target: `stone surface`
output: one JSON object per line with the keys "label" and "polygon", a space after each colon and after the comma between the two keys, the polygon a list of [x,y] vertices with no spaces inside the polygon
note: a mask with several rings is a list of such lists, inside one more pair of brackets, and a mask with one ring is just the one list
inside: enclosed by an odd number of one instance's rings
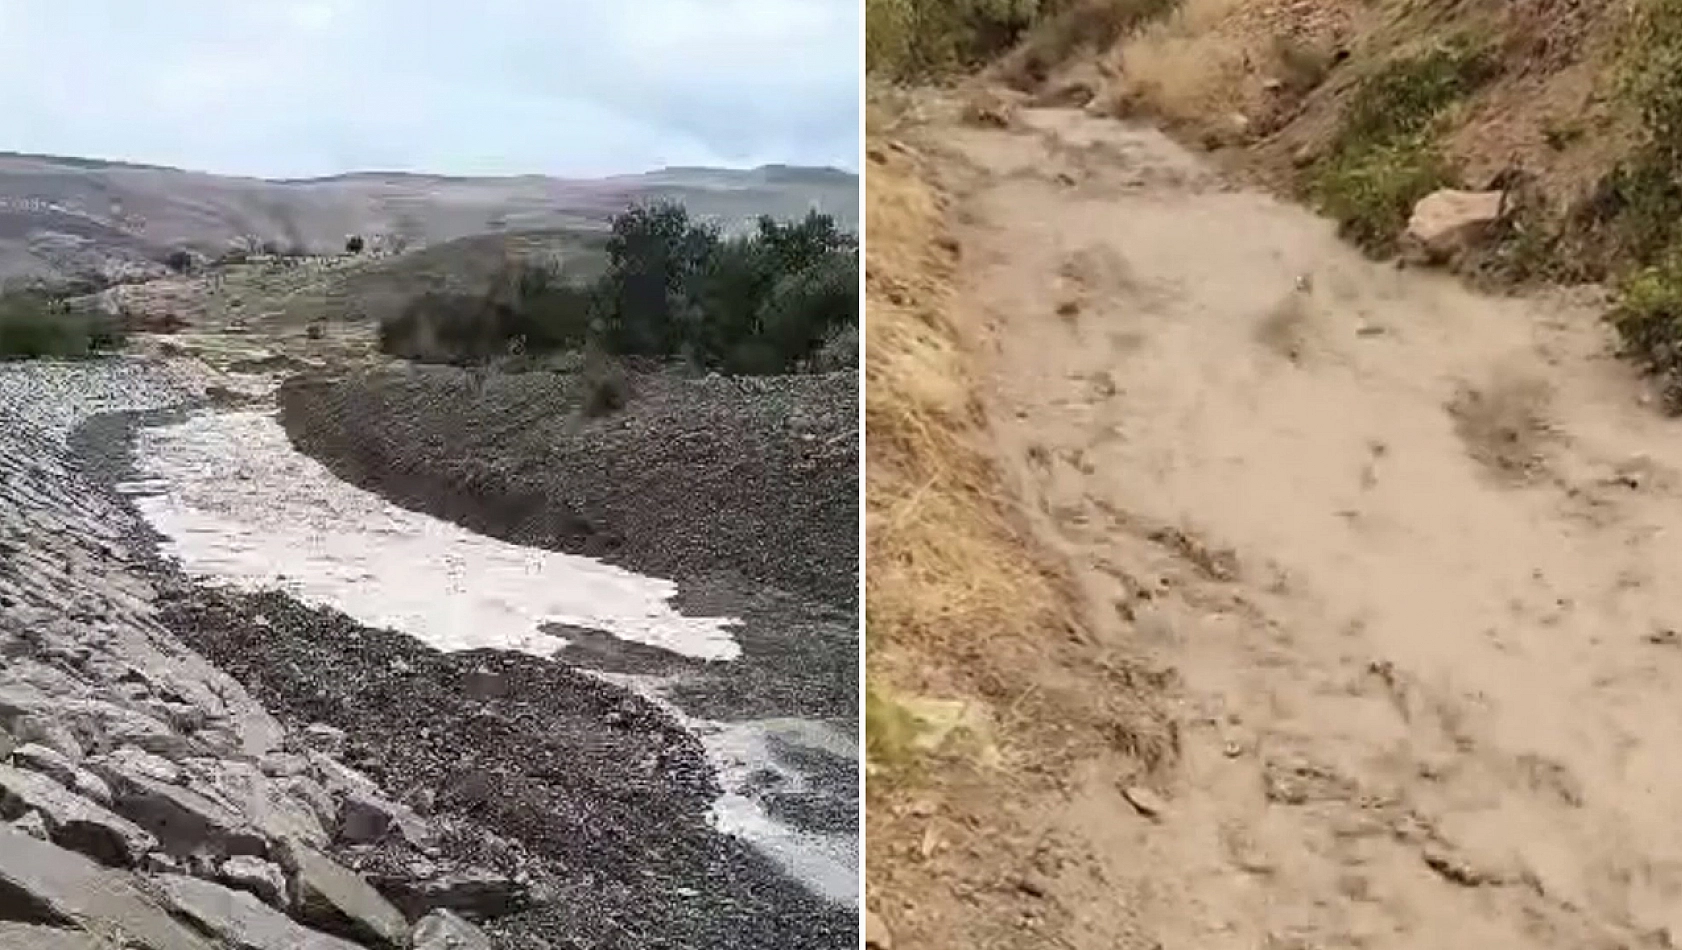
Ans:
{"label": "stone surface", "polygon": [[357,945],[336,937],[309,930],[265,904],[250,894],[186,876],[172,875],[159,880],[159,889],[167,905],[175,912],[235,950],[363,950]]}
{"label": "stone surface", "polygon": [[131,883],[127,874],[103,868],[85,857],[0,826],[0,919],[24,920],[60,926],[76,926],[97,934],[122,933],[133,950],[216,950],[215,946],[172,918]]}
{"label": "stone surface", "polygon": [[290,842],[278,849],[282,865],[293,879],[295,912],[299,919],[324,931],[381,947],[402,947],[407,936],[408,923],[404,916],[367,882],[314,849]]}
{"label": "stone surface", "polygon": [[121,950],[120,945],[81,931],[46,927],[8,921],[0,921],[0,950]]}
{"label": "stone surface", "polygon": [[128,770],[115,763],[99,762],[92,767],[112,787],[113,809],[155,835],[165,850],[177,855],[201,853],[222,858],[241,854],[263,857],[268,853],[269,841],[242,816],[205,796],[181,787],[163,783],[141,772]]}
{"label": "stone surface", "polygon": [[17,747],[13,753],[14,764],[19,767],[43,774],[67,786],[74,786],[77,767],[69,758],[55,749],[36,743],[31,742]]}
{"label": "stone surface", "polygon": [[109,807],[114,799],[108,783],[85,769],[77,769],[72,776],[71,789],[80,795],[103,806]]}
{"label": "stone surface", "polygon": [[182,778],[181,768],[172,761],[134,746],[120,747],[96,761],[104,768],[115,770],[128,774],[139,775],[168,784],[178,784]]}
{"label": "stone surface", "polygon": [[530,896],[526,887],[505,875],[482,869],[466,869],[446,873],[424,880],[395,884],[394,899],[409,914],[416,916],[438,909],[445,909],[477,918],[493,918],[516,912],[529,904]]}
{"label": "stone surface", "polygon": [[489,939],[483,932],[458,916],[446,910],[439,910],[427,915],[416,924],[410,936],[412,950],[491,950],[492,945]]}
{"label": "stone surface", "polygon": [[371,843],[383,840],[390,836],[399,837],[420,849],[431,846],[435,839],[428,824],[411,810],[369,790],[357,790],[346,795],[340,806],[338,829],[338,835],[341,840],[352,843]]}
{"label": "stone surface", "polygon": [[1420,199],[1415,205],[1405,231],[1404,241],[1415,253],[1433,261],[1444,260],[1474,245],[1504,213],[1505,195],[1500,191],[1477,192],[1442,189]]}
{"label": "stone surface", "polygon": [[189,787],[207,798],[224,803],[244,817],[268,840],[297,839],[319,849],[327,844],[329,836],[311,804],[284,793],[282,788],[251,763],[199,758],[190,761],[192,775],[188,781]]}
{"label": "stone surface", "polygon": [[11,822],[13,828],[41,841],[50,841],[50,832],[44,817],[39,811],[30,811]]}
{"label": "stone surface", "polygon": [[84,750],[80,742],[67,725],[53,718],[39,714],[28,714],[18,718],[12,728],[14,736],[25,743],[46,747],[60,754],[72,763],[80,762],[84,757]]}
{"label": "stone surface", "polygon": [[31,812],[38,813],[52,842],[86,855],[104,864],[120,867],[137,867],[146,854],[158,846],[158,841],[142,828],[99,805],[74,793],[47,776],[6,766],[0,766],[0,818],[17,819]]}
{"label": "stone surface", "polygon": [[287,889],[285,876],[281,869],[272,863],[248,856],[235,856],[224,861],[218,868],[218,878],[233,888],[251,893],[270,905],[281,907],[287,905]]}

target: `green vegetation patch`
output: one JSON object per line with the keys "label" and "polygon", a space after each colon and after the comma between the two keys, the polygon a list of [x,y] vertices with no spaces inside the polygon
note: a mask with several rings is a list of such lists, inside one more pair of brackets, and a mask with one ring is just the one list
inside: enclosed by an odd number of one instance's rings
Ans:
{"label": "green vegetation patch", "polygon": [[435,292],[419,295],[393,317],[381,321],[380,336],[383,351],[414,360],[468,364],[594,349],[610,356],[682,361],[698,368],[730,374],[763,375],[856,366],[859,273],[857,240],[828,216],[814,212],[793,223],[761,218],[750,234],[726,237],[713,227],[693,220],[680,204],[660,203],[634,207],[615,218],[605,245],[606,265],[595,279],[586,282],[531,262],[515,264],[498,277],[487,294]]}
{"label": "green vegetation patch", "polygon": [[34,293],[8,293],[0,297],[0,359],[21,359],[51,357],[69,358],[86,357],[117,348],[122,344],[125,334],[119,322],[103,315],[70,310],[50,296]]}
{"label": "green vegetation patch", "polygon": [[1322,211],[1338,222],[1341,234],[1373,254],[1392,252],[1414,204],[1432,191],[1453,184],[1454,169],[1435,142],[1439,116],[1495,76],[1498,67],[1493,56],[1484,48],[1462,39],[1413,56],[1391,61],[1361,82],[1323,159],[1310,169],[1309,192]]}

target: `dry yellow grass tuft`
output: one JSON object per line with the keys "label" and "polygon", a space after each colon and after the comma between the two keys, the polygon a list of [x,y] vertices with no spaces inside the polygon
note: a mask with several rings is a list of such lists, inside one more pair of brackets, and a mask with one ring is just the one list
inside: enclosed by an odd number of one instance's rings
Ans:
{"label": "dry yellow grass tuft", "polygon": [[1053,584],[1017,539],[1001,510],[990,472],[976,445],[981,419],[971,395],[971,379],[954,314],[953,278],[958,248],[946,231],[943,201],[921,174],[919,157],[909,148],[873,137],[866,203],[866,252],[867,614],[871,691],[867,708],[873,765],[894,768],[909,754],[904,717],[890,698],[898,692],[946,695],[971,691],[954,672],[987,641],[1000,634],[1018,634],[1061,623]]}
{"label": "dry yellow grass tuft", "polygon": [[1245,86],[1252,61],[1243,38],[1222,28],[1240,5],[1239,0],[1184,0],[1171,14],[1148,24],[1125,39],[1120,46],[1121,74],[1124,78],[1121,91],[1124,108],[1140,109],[1177,126],[1203,125],[1245,111]]}

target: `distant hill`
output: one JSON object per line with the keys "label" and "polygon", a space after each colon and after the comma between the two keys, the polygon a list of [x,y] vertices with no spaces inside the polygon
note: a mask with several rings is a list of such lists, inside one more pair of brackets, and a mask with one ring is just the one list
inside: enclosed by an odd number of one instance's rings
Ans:
{"label": "distant hill", "polygon": [[836,169],[771,166],[749,170],[674,168],[643,174],[583,180],[542,177],[468,178],[405,173],[361,172],[316,179],[275,181],[78,158],[0,153],[0,281],[159,274],[165,255],[184,247],[213,256],[240,242],[265,243],[317,254],[340,251],[348,235],[356,234],[376,243],[393,237],[415,248],[482,234],[536,231],[585,233],[602,229],[614,214],[635,202],[662,199],[681,201],[697,216],[734,228],[762,214],[791,218],[814,208],[833,215],[848,228],[857,229],[858,177]]}

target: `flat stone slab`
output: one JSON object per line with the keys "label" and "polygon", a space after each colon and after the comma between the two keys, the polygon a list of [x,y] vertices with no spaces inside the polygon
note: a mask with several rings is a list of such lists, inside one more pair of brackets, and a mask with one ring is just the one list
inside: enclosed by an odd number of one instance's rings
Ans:
{"label": "flat stone slab", "polygon": [[6,921],[0,921],[0,950],[122,950],[117,944],[78,930],[67,930]]}
{"label": "flat stone slab", "polygon": [[45,775],[0,765],[0,816],[11,821],[32,811],[39,813],[45,824],[50,840],[66,848],[82,853],[104,864],[119,867],[137,867],[146,854],[158,847],[157,839],[142,828],[98,804],[80,796]]}
{"label": "flat stone slab", "polygon": [[279,849],[282,864],[294,877],[296,913],[301,920],[323,930],[378,947],[400,948],[406,945],[409,927],[407,919],[369,883],[315,850],[293,842],[288,842]]}
{"label": "flat stone slab", "polygon": [[229,889],[216,884],[185,876],[171,875],[159,879],[159,887],[165,901],[177,914],[185,917],[235,950],[365,950],[361,946],[339,938],[307,929],[248,893]]}
{"label": "flat stone slab", "polygon": [[136,950],[217,950],[214,946],[174,919],[138,889],[129,874],[104,868],[87,858],[0,825],[0,918],[78,928]]}

